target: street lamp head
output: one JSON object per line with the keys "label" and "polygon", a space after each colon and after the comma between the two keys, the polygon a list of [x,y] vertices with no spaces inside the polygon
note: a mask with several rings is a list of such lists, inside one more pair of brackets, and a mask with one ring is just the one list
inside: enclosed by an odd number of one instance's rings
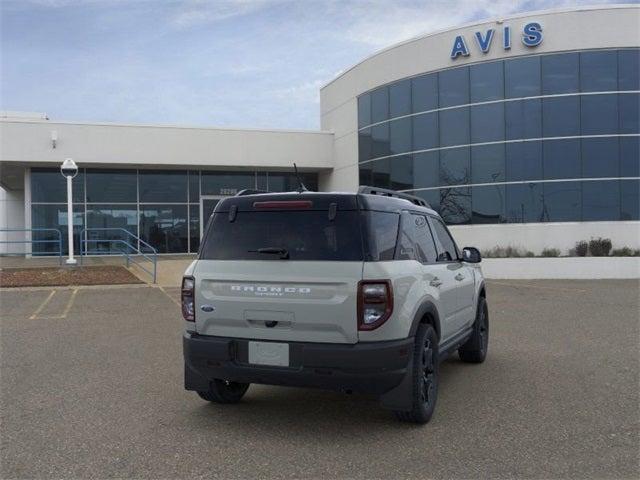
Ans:
{"label": "street lamp head", "polygon": [[67,178],[72,178],[76,176],[78,172],[78,168],[72,158],[65,159],[60,168],[63,176]]}

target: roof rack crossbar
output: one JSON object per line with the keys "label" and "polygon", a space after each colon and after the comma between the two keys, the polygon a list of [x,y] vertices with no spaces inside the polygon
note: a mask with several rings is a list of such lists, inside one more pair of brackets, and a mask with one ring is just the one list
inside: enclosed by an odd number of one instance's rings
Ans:
{"label": "roof rack crossbar", "polygon": [[366,194],[393,197],[407,200],[416,205],[431,208],[429,204],[423,199],[419,197],[405,193],[387,189],[368,186],[360,186],[358,190],[358,194]]}
{"label": "roof rack crossbar", "polygon": [[250,189],[243,189],[236,193],[235,196],[243,196],[257,194],[265,194],[270,192],[264,190]]}

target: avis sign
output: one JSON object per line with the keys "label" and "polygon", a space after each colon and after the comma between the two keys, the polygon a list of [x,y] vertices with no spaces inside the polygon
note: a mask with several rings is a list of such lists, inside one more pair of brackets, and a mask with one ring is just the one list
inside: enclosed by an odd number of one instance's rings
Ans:
{"label": "avis sign", "polygon": [[[521,36],[521,40],[524,45],[528,47],[535,47],[541,43],[543,39],[542,28],[541,24],[537,22],[531,22],[524,25]],[[478,31],[474,33],[475,40],[481,52],[488,53],[494,40],[496,30],[491,28],[484,32]],[[457,35],[454,41],[450,57],[454,60],[460,56],[466,57],[470,55],[470,51],[463,35]],[[502,49],[507,50],[511,49],[512,39],[512,32],[510,26],[504,26],[502,30]]]}

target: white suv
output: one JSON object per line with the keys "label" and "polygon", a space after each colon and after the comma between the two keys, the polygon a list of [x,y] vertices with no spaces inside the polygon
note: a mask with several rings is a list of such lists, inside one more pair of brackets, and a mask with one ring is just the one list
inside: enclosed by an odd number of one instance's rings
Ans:
{"label": "white suv", "polygon": [[488,312],[479,251],[468,247],[460,252],[443,221],[422,199],[386,190],[362,187],[357,194],[303,192],[264,194],[246,191],[219,202],[207,225],[198,257],[187,270],[182,284],[182,310],[187,330],[184,335],[185,389],[195,391],[205,400],[220,403],[238,403],[251,383],[322,388],[378,395],[383,407],[393,409],[401,420],[425,423],[431,418],[436,402],[440,361],[456,350],[463,361],[481,363],[486,358],[488,342]]}

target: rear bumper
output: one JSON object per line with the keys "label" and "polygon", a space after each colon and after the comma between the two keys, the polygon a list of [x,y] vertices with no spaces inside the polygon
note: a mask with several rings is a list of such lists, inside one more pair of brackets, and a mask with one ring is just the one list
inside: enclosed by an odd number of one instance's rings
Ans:
{"label": "rear bumper", "polygon": [[277,367],[248,364],[248,339],[242,339],[208,336],[185,332],[183,339],[185,370],[185,389],[190,390],[207,390],[212,379],[223,379],[237,382],[306,387],[315,387],[333,390],[377,394],[382,394],[396,387],[403,379],[413,351],[413,338],[392,341],[351,344],[331,344],[290,342],[290,367]]}

